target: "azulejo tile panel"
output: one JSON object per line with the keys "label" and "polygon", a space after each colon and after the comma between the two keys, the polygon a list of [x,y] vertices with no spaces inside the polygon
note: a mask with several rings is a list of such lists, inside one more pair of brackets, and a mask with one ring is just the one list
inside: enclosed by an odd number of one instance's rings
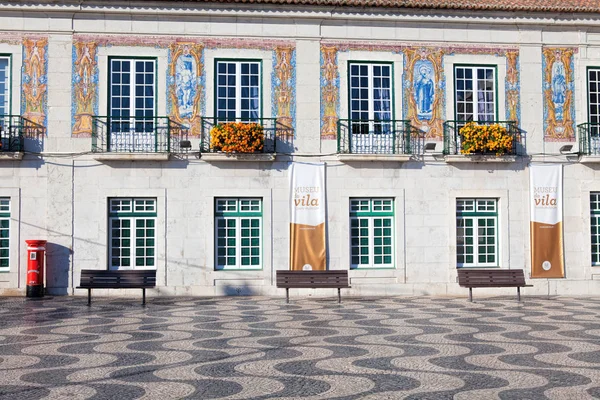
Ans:
{"label": "azulejo tile panel", "polygon": [[22,80],[21,114],[26,118],[39,125],[47,127],[47,82],[48,60],[48,37],[25,37],[23,40],[23,57]]}
{"label": "azulejo tile panel", "polygon": [[321,139],[336,139],[337,131],[337,122],[340,117],[340,88],[337,53],[341,51],[373,51],[397,53],[404,55],[404,67],[402,79],[402,106],[403,110],[402,118],[410,120],[412,125],[422,130],[428,139],[442,139],[446,110],[446,77],[444,71],[444,57],[448,55],[460,54],[489,55],[506,58],[507,76],[505,85],[506,97],[506,119],[520,123],[520,94],[519,49],[512,47],[502,47],[434,46],[419,46],[409,43],[389,43],[323,42],[321,46]]}
{"label": "azulejo tile panel", "polygon": [[575,141],[575,122],[574,85],[574,55],[577,51],[577,48],[545,47],[542,51],[543,85],[544,139],[549,142],[558,141]]}
{"label": "azulejo tile panel", "polygon": [[73,135],[79,137],[90,137],[92,132],[92,117],[98,114],[99,101],[98,84],[99,77],[97,52],[99,47],[130,46],[168,49],[168,62],[166,104],[167,114],[174,121],[190,127],[190,135],[200,136],[200,118],[205,115],[206,105],[206,71],[204,57],[204,49],[224,48],[269,50],[273,52],[273,71],[270,80],[272,87],[271,105],[272,115],[278,118],[278,123],[295,128],[295,90],[296,80],[295,43],[286,41],[270,40],[183,38],[171,37],[149,36],[142,37],[106,35],[75,35],[73,41],[72,120]]}

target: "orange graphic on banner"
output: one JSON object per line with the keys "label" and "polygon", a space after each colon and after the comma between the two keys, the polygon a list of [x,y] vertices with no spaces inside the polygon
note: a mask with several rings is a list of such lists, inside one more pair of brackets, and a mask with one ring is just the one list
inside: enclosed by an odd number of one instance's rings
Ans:
{"label": "orange graphic on banner", "polygon": [[531,278],[564,278],[562,221],[554,225],[531,221],[531,237],[532,267]]}
{"label": "orange graphic on banner", "polygon": [[326,270],[325,223],[320,224],[316,226],[290,223],[291,248],[290,257],[290,270],[303,270],[305,266],[310,265],[310,270]]}

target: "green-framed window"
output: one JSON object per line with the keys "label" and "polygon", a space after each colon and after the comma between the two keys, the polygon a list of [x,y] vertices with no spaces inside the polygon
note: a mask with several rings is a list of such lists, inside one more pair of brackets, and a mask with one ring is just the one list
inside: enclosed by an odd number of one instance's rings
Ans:
{"label": "green-framed window", "polygon": [[215,62],[215,88],[216,92],[215,101],[215,111],[218,119],[232,121],[238,119],[244,121],[256,121],[262,117],[261,99],[262,63],[258,60],[225,60],[217,59]]}
{"label": "green-framed window", "polygon": [[219,270],[228,269],[261,269],[263,264],[262,239],[262,198],[215,198],[215,269]]}
{"label": "green-framed window", "polygon": [[593,266],[600,266],[600,192],[591,192],[590,195],[590,206],[591,240],[591,261]]}
{"label": "green-framed window", "polygon": [[489,198],[460,198],[456,200],[456,235],[457,245],[456,249],[457,257],[457,267],[496,267],[499,265],[498,260],[498,200]]}
{"label": "green-framed window", "polygon": [[155,198],[110,198],[109,203],[109,269],[156,269],[156,232],[157,206]]}
{"label": "green-framed window", "polygon": [[10,198],[2,197],[0,200],[0,271],[6,271],[10,269],[10,224],[11,226],[10,217],[11,209]]}
{"label": "green-framed window", "polygon": [[352,198],[350,202],[350,268],[394,268],[394,200],[390,198]]}
{"label": "green-framed window", "polygon": [[456,120],[461,121],[493,121],[497,120],[497,77],[496,66],[477,66],[455,65],[454,70],[455,110]]}

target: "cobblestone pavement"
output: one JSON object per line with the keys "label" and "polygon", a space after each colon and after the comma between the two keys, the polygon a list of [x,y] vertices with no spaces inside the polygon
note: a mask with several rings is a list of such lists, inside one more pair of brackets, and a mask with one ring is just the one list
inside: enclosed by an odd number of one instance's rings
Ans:
{"label": "cobblestone pavement", "polygon": [[151,298],[144,308],[138,298],[95,299],[89,308],[84,297],[57,297],[38,300],[19,298],[0,298],[0,399],[208,399],[212,398],[235,399],[297,398],[308,399],[574,399],[600,398],[600,299],[527,297],[520,304],[513,298],[489,298],[470,303],[463,298],[346,298],[340,306],[335,299],[296,298],[287,306],[282,298],[244,297],[201,298]]}

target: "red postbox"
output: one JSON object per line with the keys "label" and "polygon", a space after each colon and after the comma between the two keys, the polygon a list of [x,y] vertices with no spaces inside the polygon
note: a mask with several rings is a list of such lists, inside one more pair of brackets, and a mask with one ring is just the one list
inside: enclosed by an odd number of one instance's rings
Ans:
{"label": "red postbox", "polygon": [[44,272],[45,246],[48,241],[42,240],[26,240],[27,246],[27,262],[26,295],[28,297],[44,297]]}

